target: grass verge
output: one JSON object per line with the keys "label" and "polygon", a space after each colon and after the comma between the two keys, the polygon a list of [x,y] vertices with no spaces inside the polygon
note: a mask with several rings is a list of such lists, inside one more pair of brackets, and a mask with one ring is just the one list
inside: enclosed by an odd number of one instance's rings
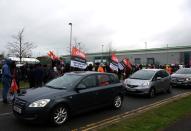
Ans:
{"label": "grass verge", "polygon": [[162,129],[163,129],[168,126],[168,125],[185,116],[186,114],[191,113],[191,96],[188,96],[188,97],[181,99],[177,101],[173,102],[169,104],[169,103],[160,107],[136,116],[129,118],[128,118],[117,123],[111,125],[102,129],[99,130],[102,131],[156,131]]}

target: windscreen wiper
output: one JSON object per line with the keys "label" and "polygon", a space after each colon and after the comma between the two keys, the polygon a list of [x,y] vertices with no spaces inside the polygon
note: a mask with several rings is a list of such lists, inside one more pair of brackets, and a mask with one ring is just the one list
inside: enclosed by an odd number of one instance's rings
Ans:
{"label": "windscreen wiper", "polygon": [[56,87],[48,85],[44,85],[49,88],[60,89],[66,89],[61,87]]}

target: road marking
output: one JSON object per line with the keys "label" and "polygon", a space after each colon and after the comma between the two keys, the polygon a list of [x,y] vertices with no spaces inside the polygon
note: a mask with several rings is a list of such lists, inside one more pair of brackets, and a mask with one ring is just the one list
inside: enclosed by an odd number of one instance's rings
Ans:
{"label": "road marking", "polygon": [[128,117],[134,116],[147,111],[155,108],[167,103],[172,102],[185,97],[191,95],[191,92],[185,92],[187,93],[178,94],[180,95],[173,96],[169,98],[162,100],[156,102],[148,105],[143,106],[134,110],[126,112],[122,114],[117,115],[106,119],[102,120],[101,121],[89,124],[83,127],[80,127],[78,130],[86,131],[95,130],[99,128],[119,122],[119,121]]}

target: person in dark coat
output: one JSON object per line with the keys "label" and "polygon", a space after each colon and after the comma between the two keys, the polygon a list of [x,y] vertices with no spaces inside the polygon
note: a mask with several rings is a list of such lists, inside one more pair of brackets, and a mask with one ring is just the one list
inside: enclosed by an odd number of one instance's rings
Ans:
{"label": "person in dark coat", "polygon": [[54,69],[50,69],[49,75],[47,76],[49,76],[48,79],[49,81],[55,78],[59,77],[59,73],[58,73],[56,68],[52,68]]}
{"label": "person in dark coat", "polygon": [[91,64],[89,64],[87,68],[89,70],[87,71],[92,71],[93,69],[93,65]]}
{"label": "person in dark coat", "polygon": [[29,84],[29,88],[35,87],[35,77],[34,66],[32,65],[30,65],[30,68],[28,76]]}
{"label": "person in dark coat", "polygon": [[49,73],[49,70],[46,64],[45,66],[44,64],[43,69],[44,74],[43,81],[44,84],[48,82],[48,79],[49,75],[48,77]]}
{"label": "person in dark coat", "polygon": [[35,85],[35,87],[41,87],[43,84],[43,80],[44,74],[43,70],[41,66],[41,64],[38,64],[34,71]]}

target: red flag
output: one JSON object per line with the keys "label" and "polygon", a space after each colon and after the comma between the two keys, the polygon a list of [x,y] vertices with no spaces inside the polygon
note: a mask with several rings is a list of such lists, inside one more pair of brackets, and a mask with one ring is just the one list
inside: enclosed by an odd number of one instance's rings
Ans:
{"label": "red flag", "polygon": [[52,60],[53,58],[54,53],[51,51],[50,52],[49,50],[48,55]]}
{"label": "red flag", "polygon": [[130,59],[125,58],[123,61],[124,64],[130,69],[132,69],[132,65],[129,60]]}
{"label": "red flag", "polygon": [[49,57],[53,60],[60,60],[58,56],[55,55],[53,51],[49,51],[48,54]]}
{"label": "red flag", "polygon": [[116,62],[117,64],[119,62],[118,59],[114,53],[112,53],[112,58],[111,56],[112,61]]}

